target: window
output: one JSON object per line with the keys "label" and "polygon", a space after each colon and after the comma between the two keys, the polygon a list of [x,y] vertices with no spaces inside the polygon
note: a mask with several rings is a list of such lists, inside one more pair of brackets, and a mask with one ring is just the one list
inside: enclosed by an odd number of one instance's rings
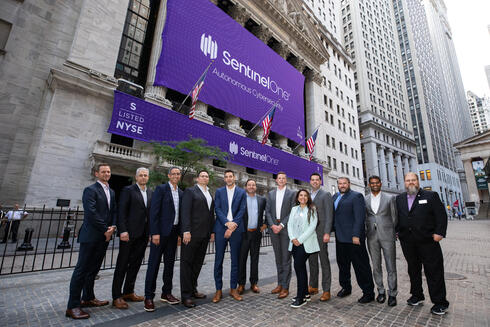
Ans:
{"label": "window", "polygon": [[337,162],[336,158],[333,158],[333,170],[337,170]]}
{"label": "window", "polygon": [[426,170],[426,176],[427,180],[431,180],[431,171],[430,170]]}
{"label": "window", "polygon": [[0,19],[0,54],[1,54],[5,52],[5,48],[8,40],[12,25],[12,24]]}
{"label": "window", "polygon": [[330,146],[330,136],[328,135],[326,135],[326,142],[327,146]]}
{"label": "window", "polygon": [[419,172],[421,180],[425,180],[425,171],[422,170],[420,171]]}

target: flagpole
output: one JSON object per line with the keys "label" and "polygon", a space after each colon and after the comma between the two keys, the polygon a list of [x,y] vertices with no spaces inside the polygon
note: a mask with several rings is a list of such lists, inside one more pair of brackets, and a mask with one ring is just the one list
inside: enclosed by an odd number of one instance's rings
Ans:
{"label": "flagpole", "polygon": [[190,90],[183,101],[180,105],[177,111],[178,112],[180,113],[180,111],[183,105],[191,93],[195,88],[197,84],[201,79],[206,72],[208,71],[210,67],[214,62],[214,60],[212,60],[209,64],[205,70],[200,76],[199,78]]}
{"label": "flagpole", "polygon": [[280,100],[276,101],[272,107],[259,119],[258,123],[255,124],[252,128],[247,134],[246,137],[250,137],[249,136],[255,129],[263,120],[271,111],[272,109],[276,107],[279,102],[279,101]]}
{"label": "flagpole", "polygon": [[[310,137],[320,128],[321,124],[320,123],[310,136],[304,139],[305,140],[307,141],[309,138]],[[301,145],[299,142],[298,145],[292,150],[293,152]]]}

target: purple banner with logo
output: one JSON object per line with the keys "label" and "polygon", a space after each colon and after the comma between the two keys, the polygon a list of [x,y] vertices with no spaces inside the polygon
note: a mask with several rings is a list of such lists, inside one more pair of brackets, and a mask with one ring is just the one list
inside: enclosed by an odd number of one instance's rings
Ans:
{"label": "purple banner with logo", "polygon": [[283,171],[291,178],[308,181],[311,173],[316,172],[322,174],[323,170],[321,165],[317,164],[280,150],[266,145],[262,145],[257,141],[233,133],[197,120],[191,120],[187,116],[117,91],[115,91],[114,105],[112,118],[108,132],[148,142],[153,141],[177,141],[188,140],[190,136],[206,140],[210,146],[218,146],[221,150],[230,154],[230,162],[240,165],[272,173]]}
{"label": "purple banner with logo", "polygon": [[208,0],[168,0],[166,21],[162,37],[162,51],[156,70],[155,85],[165,86],[187,95],[208,65],[214,60],[206,76],[205,82],[198,99],[210,105],[254,123],[258,122],[277,100],[279,104],[275,114],[272,130],[299,143],[304,144],[304,76],[269,47]]}

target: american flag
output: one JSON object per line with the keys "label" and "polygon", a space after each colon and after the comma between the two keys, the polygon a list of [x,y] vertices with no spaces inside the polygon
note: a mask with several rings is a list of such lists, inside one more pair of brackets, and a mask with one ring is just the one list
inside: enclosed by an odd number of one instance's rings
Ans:
{"label": "american flag", "polygon": [[309,156],[309,160],[311,161],[313,157],[313,155],[315,143],[317,137],[318,131],[318,127],[315,132],[312,135],[307,141],[306,143],[308,151],[310,155]]}
{"label": "american flag", "polygon": [[196,85],[192,92],[192,103],[191,108],[189,114],[189,119],[193,119],[194,117],[196,104],[198,99],[198,96],[204,83],[204,80],[206,76],[207,72],[207,69],[202,75],[196,84]]}
{"label": "american flag", "polygon": [[264,130],[261,144],[264,145],[267,141],[271,129],[274,113],[275,113],[276,105],[275,103],[267,115],[263,120],[262,122],[262,126]]}

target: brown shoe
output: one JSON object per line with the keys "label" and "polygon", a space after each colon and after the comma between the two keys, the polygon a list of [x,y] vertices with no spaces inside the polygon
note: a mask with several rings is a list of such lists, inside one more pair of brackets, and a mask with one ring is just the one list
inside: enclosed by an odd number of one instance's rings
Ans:
{"label": "brown shoe", "polygon": [[172,305],[174,305],[180,303],[180,300],[176,298],[171,294],[162,294],[160,299],[162,303],[163,302],[168,303]]}
{"label": "brown shoe", "polygon": [[122,300],[123,299],[127,301],[134,302],[143,302],[145,300],[144,296],[139,296],[134,293],[130,293],[132,294],[126,294],[122,296]]}
{"label": "brown shoe", "polygon": [[244,290],[244,285],[238,285],[237,290],[238,294],[241,294],[239,295],[243,294]]}
{"label": "brown shoe", "polygon": [[87,319],[91,316],[86,312],[85,312],[80,308],[75,308],[71,309],[67,309],[65,314],[67,318],[68,317],[69,317],[73,319]]}
{"label": "brown shoe", "polygon": [[104,306],[109,304],[109,301],[102,301],[94,298],[93,300],[87,301],[81,301],[81,307],[97,307]]}
{"label": "brown shoe", "polygon": [[197,305],[190,299],[183,299],[182,303],[185,307],[189,308],[193,308]]}
{"label": "brown shoe", "polygon": [[330,292],[323,292],[322,297],[321,295],[320,301],[328,301],[331,297],[331,296]]}
{"label": "brown shoe", "polygon": [[118,309],[128,309],[129,306],[125,300],[121,298],[116,298],[118,299],[113,300],[112,306],[113,306]]}
{"label": "brown shoe", "polygon": [[212,300],[213,303],[219,303],[222,298],[222,290],[217,290]]}
{"label": "brown shoe", "polygon": [[272,294],[276,294],[281,292],[282,290],[282,286],[279,285],[271,291]]}
{"label": "brown shoe", "polygon": [[154,305],[154,301],[151,299],[145,299],[144,302],[144,310],[148,312],[153,312],[155,309]]}
{"label": "brown shoe", "polygon": [[206,298],[206,295],[202,293],[200,293],[196,291],[193,295],[192,293],[192,297],[196,299],[202,299]]}
{"label": "brown shoe", "polygon": [[314,288],[310,286],[308,288],[308,292],[311,296],[317,294],[318,294],[318,288]]}
{"label": "brown shoe", "polygon": [[230,293],[229,293],[234,299],[238,301],[242,301],[243,300],[242,296],[238,293],[237,289],[230,289]]}
{"label": "brown shoe", "polygon": [[289,293],[288,290],[289,289],[282,289],[278,296],[279,299],[282,299],[287,297]]}
{"label": "brown shoe", "polygon": [[257,285],[258,284],[253,284],[252,286],[251,284],[251,288],[252,292],[256,293],[260,293],[260,291]]}

